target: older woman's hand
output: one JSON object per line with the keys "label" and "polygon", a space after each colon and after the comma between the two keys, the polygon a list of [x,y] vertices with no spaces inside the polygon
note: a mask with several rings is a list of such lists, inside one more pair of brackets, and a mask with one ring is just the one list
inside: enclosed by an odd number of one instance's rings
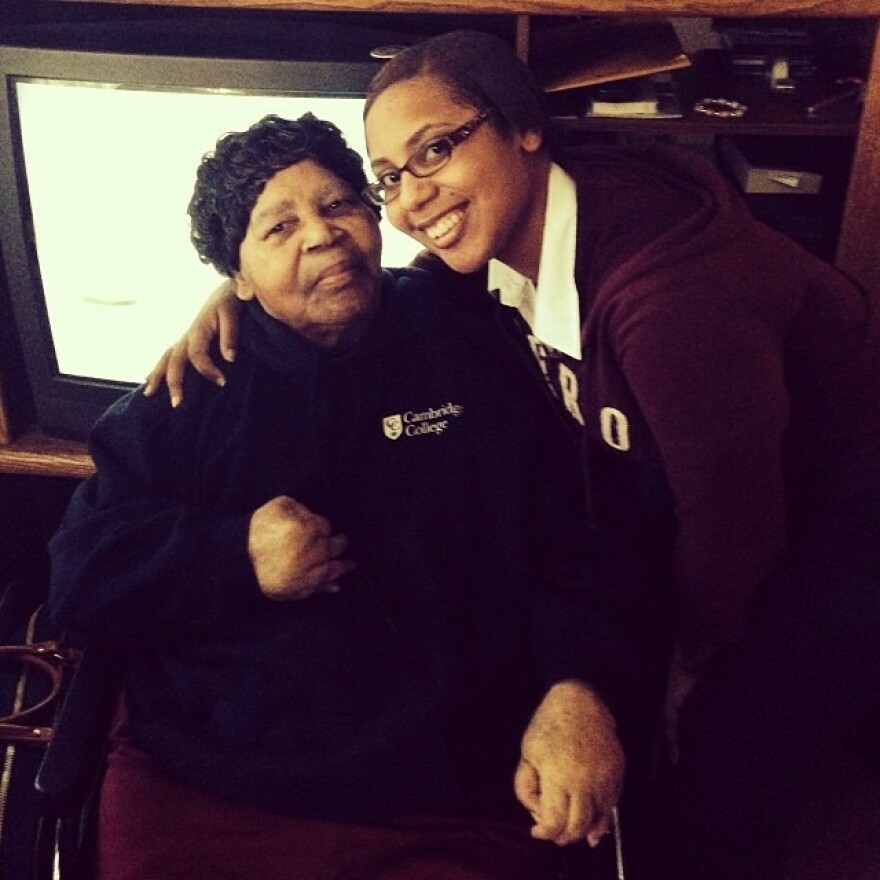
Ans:
{"label": "older woman's hand", "polygon": [[269,598],[277,600],[295,600],[307,598],[318,592],[337,592],[339,579],[354,569],[356,563],[343,557],[348,545],[345,535],[335,532],[330,522],[294,499],[286,496],[278,496],[257,509],[251,517],[248,540],[248,551],[260,589]]}
{"label": "older woman's hand", "polygon": [[625,762],[623,750],[617,737],[614,719],[602,700],[588,685],[578,681],[566,681],[552,687],[534,714],[523,738],[521,758],[514,782],[517,797],[535,819],[531,836],[564,845],[584,839],[593,847],[611,827],[613,812],[621,795]]}

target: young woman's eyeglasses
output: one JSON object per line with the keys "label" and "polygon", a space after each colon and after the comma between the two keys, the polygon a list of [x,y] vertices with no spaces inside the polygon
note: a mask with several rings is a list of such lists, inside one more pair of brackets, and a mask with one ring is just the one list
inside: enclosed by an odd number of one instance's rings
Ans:
{"label": "young woman's eyeglasses", "polygon": [[452,157],[454,149],[476,131],[489,118],[489,113],[484,111],[447,135],[429,140],[416,151],[401,168],[387,170],[378,175],[377,181],[368,185],[363,192],[364,197],[373,204],[381,206],[393,201],[400,194],[402,174],[405,171],[418,178],[424,178],[434,174],[447,164]]}

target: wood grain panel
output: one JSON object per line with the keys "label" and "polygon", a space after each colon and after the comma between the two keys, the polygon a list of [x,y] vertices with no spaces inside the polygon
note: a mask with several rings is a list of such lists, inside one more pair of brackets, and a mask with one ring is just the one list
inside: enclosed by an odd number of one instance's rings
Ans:
{"label": "wood grain panel", "polygon": [[[576,14],[607,15],[627,14],[677,16],[731,16],[870,17],[880,15],[880,0],[729,0],[722,2],[715,0],[85,0],[85,2],[112,2],[117,4],[227,8],[245,8],[271,10],[383,12],[387,13],[492,14],[567,15]],[[52,2],[82,2],[82,0],[52,0]]]}
{"label": "wood grain panel", "polygon": [[55,476],[81,478],[87,477],[95,470],[85,444],[48,437],[35,429],[24,433],[12,442],[5,445],[0,445],[0,473],[39,476]]}
{"label": "wood grain panel", "polygon": [[0,377],[0,444],[5,444],[10,442],[13,436],[11,420],[7,405],[4,396],[2,382],[2,377]]}
{"label": "wood grain panel", "polygon": [[880,243],[880,29],[875,25],[874,48],[851,175],[849,180],[845,214],[842,221],[836,261],[837,265],[857,279],[876,296],[880,296],[880,262],[877,258],[877,250]]}

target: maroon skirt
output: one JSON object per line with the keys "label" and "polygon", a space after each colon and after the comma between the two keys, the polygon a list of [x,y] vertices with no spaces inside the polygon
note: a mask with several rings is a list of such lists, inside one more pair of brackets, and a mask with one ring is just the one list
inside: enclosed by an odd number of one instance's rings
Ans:
{"label": "maroon skirt", "polygon": [[100,803],[98,840],[99,880],[323,880],[542,880],[553,876],[556,854],[554,845],[531,840],[527,828],[501,823],[418,817],[380,825],[347,824],[281,816],[220,799],[168,776],[148,755],[129,742],[122,717],[113,734]]}

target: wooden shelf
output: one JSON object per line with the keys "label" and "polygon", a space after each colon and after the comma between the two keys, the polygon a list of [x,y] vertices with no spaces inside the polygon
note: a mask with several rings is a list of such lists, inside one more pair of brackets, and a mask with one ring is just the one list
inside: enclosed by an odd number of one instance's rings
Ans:
{"label": "wooden shelf", "polygon": [[[855,101],[845,102],[822,116],[809,116],[807,107],[834,92],[835,84],[809,80],[799,82],[794,93],[774,93],[762,77],[738,76],[723,72],[722,53],[712,50],[697,54],[692,68],[673,74],[683,113],[681,118],[666,119],[563,116],[567,128],[574,131],[635,132],[652,135],[698,134],[711,136],[720,134],[813,137],[857,137],[859,130],[859,106]],[[711,118],[693,111],[693,105],[699,98],[721,96],[739,101],[748,107],[746,114],[740,118]],[[568,101],[577,106],[577,94],[560,92],[550,96],[551,108],[556,104],[561,108]]]}
{"label": "wooden shelf", "polygon": [[54,438],[48,436],[36,430],[30,430],[21,435],[14,441],[5,445],[0,445],[0,473],[24,475],[82,478],[89,476],[95,469],[84,443]]}
{"label": "wooden shelf", "polygon": [[[246,8],[263,10],[344,11],[386,13],[457,14],[576,15],[622,15],[759,17],[764,16],[830,17],[867,17],[880,16],[880,0],[84,0],[90,2],[123,5],[197,7],[219,9]],[[83,2],[83,0],[52,0],[52,2]]]}
{"label": "wooden shelf", "polygon": [[719,135],[724,134],[736,136],[755,135],[794,136],[825,136],[854,136],[857,131],[856,123],[830,123],[821,127],[811,124],[775,124],[771,126],[754,118],[748,119],[706,120],[705,116],[691,112],[685,112],[683,118],[661,119],[598,117],[564,118],[566,128],[572,131],[628,133],[650,135]]}
{"label": "wooden shelf", "polygon": [[707,124],[705,117],[692,112],[686,112],[682,118],[667,119],[598,117],[582,117],[575,119],[565,118],[564,122],[567,129],[574,132],[594,132],[627,133],[658,136],[701,135],[709,136],[720,135],[745,136],[750,135],[797,136],[837,136],[841,137],[854,136],[857,130],[855,125],[843,123],[829,124],[820,128],[813,125],[774,125],[771,130],[766,123],[751,119],[713,120]]}

